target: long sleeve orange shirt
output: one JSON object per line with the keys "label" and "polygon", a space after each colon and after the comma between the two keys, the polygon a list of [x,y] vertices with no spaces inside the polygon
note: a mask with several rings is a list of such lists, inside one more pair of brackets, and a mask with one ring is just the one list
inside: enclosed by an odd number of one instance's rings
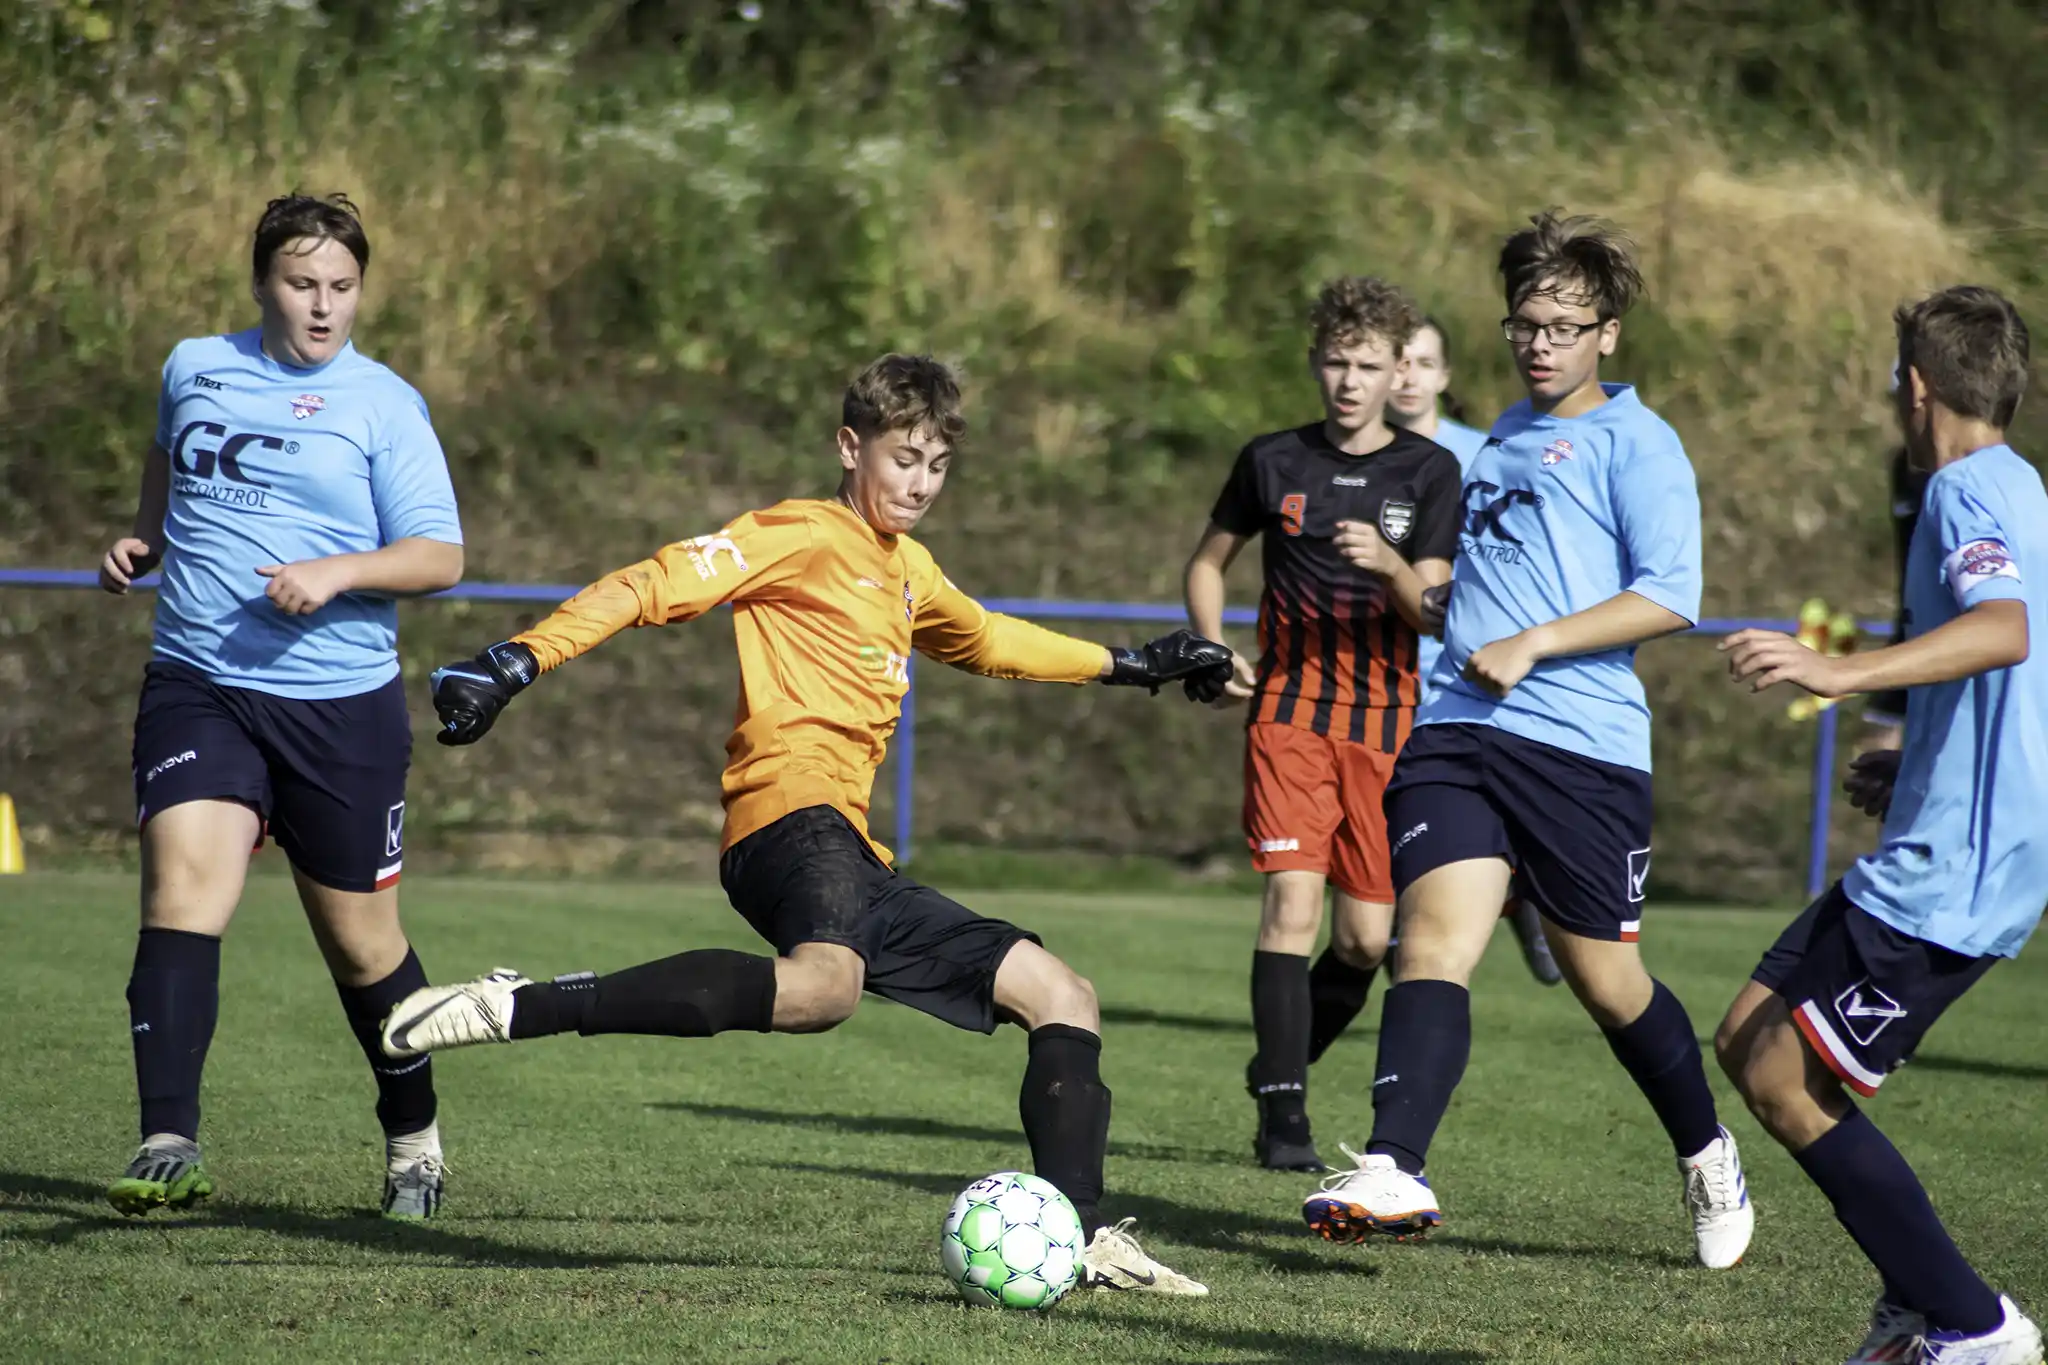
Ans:
{"label": "long sleeve orange shirt", "polygon": [[928,551],[907,536],[881,534],[838,501],[792,500],[742,516],[718,533],[674,544],[591,585],[515,640],[531,649],[544,673],[589,650],[624,628],[684,622],[722,603],[732,604],[741,675],[738,710],[721,782],[725,817],[722,850],[798,809],[827,804],[843,813],[885,862],[892,856],[867,830],[872,783],[900,716],[912,648],[942,663],[988,676],[1083,684],[1100,676],[1108,659],[1105,648],[988,611],[945,578]]}

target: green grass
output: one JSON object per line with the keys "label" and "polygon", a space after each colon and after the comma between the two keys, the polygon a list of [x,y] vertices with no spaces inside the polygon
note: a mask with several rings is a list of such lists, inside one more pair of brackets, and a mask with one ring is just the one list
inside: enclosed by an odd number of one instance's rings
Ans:
{"label": "green grass", "polygon": [[[1045,1318],[964,1309],[939,1277],[935,1231],[950,1195],[973,1178],[1028,1161],[1015,1116],[1021,1038],[980,1039],[876,1002],[828,1037],[563,1040],[436,1061],[454,1175],[444,1216],[426,1227],[389,1227],[372,1216],[379,1154],[367,1079],[284,881],[256,880],[225,954],[222,1019],[207,1073],[205,1138],[222,1194],[201,1212],[124,1223],[99,1199],[133,1142],[129,1053],[122,1039],[133,891],[122,876],[46,874],[0,881],[0,1096],[0,1359],[161,1360],[908,1362],[1838,1362],[1858,1336],[1875,1282],[1797,1169],[1728,1101],[1759,1209],[1759,1238],[1742,1268],[1719,1276],[1694,1269],[1667,1146],[1569,996],[1533,986],[1503,935],[1475,985],[1475,1056],[1432,1159],[1450,1228],[1423,1247],[1340,1249],[1312,1239],[1297,1218],[1307,1181],[1249,1167],[1245,977],[1251,904],[1233,897],[983,895],[977,904],[1030,925],[1096,981],[1108,1014],[1105,1074],[1116,1093],[1109,1199],[1161,1258],[1212,1285],[1201,1303],[1083,1295]],[[1873,1111],[1929,1180],[1965,1251],[2023,1302],[2048,1307],[2048,1248],[2040,1237],[2046,969],[2038,958],[1998,970],[1956,1011]],[[534,973],[620,966],[688,946],[750,944],[744,929],[706,887],[417,879],[408,885],[408,923],[431,969],[446,977],[508,962]],[[1661,909],[1653,916],[1646,953],[1707,1032],[1784,914]],[[1364,1028],[1317,1069],[1314,1105],[1327,1155],[1367,1127],[1372,1034]]]}

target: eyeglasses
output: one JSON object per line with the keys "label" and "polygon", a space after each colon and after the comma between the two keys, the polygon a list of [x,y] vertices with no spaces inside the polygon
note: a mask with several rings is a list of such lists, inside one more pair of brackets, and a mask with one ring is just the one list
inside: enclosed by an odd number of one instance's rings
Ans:
{"label": "eyeglasses", "polygon": [[1502,318],[1501,326],[1504,337],[1514,345],[1525,346],[1532,344],[1540,332],[1553,348],[1568,349],[1576,345],[1581,335],[1604,325],[1606,318],[1590,323],[1555,322],[1539,325],[1517,317]]}

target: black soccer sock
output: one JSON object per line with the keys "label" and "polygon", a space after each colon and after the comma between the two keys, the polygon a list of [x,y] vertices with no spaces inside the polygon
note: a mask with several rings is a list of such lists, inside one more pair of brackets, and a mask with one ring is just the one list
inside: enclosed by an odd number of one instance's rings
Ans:
{"label": "black soccer sock", "polygon": [[371,1068],[378,1090],[376,1115],[386,1135],[397,1136],[420,1132],[436,1122],[437,1102],[429,1056],[398,1060],[385,1056],[381,1044],[382,1020],[403,998],[430,983],[412,948],[394,971],[379,981],[358,988],[335,983],[347,1019]]}
{"label": "black soccer sock", "polygon": [[1469,1060],[1471,1037],[1470,998],[1467,988],[1440,980],[1418,980],[1395,984],[1385,995],[1373,1092],[1374,1124],[1366,1152],[1393,1156],[1399,1168],[1411,1175],[1421,1175],[1430,1145]]}
{"label": "black soccer sock", "polygon": [[142,1137],[171,1132],[196,1142],[200,1115],[199,1097],[203,1067],[218,1018],[221,941],[218,937],[170,929],[142,928],[126,995],[129,1004]]}
{"label": "black soccer sock", "polygon": [[1650,1103],[1681,1158],[1696,1155],[1718,1139],[1720,1132],[1714,1101],[1705,1073],[1702,1053],[1690,1019],[1680,1000],[1661,983],[1653,981],[1652,1001],[1635,1021],[1619,1029],[1603,1029],[1608,1045]]}
{"label": "black soccer sock", "polygon": [[1366,1004],[1377,968],[1366,969],[1355,967],[1339,958],[1334,949],[1327,947],[1311,967],[1308,984],[1311,1009],[1307,1058],[1311,1065],[1318,1061],[1336,1039],[1343,1034]]}
{"label": "black soccer sock", "polygon": [[1076,1209],[1086,1238],[1105,1224],[1100,1213],[1112,1095],[1099,1074],[1101,1039],[1096,1033],[1071,1025],[1049,1024],[1030,1031],[1027,1063],[1020,1091],[1020,1116],[1031,1151],[1035,1173],[1065,1193]]}
{"label": "black soccer sock", "polygon": [[1307,1141],[1308,1125],[1305,1102],[1311,1016],[1309,959],[1302,955],[1262,951],[1254,951],[1251,980],[1252,1013],[1258,1048],[1246,1078],[1252,1091],[1262,1103],[1268,1135],[1296,1142]]}
{"label": "black soccer sock", "polygon": [[1971,1333],[1991,1332],[2004,1320],[1998,1296],[1974,1271],[1955,1246],[1911,1167],[1867,1116],[1853,1108],[1847,1118],[1794,1157],[1830,1201],[1841,1224],[1884,1278],[1888,1298],[1925,1315],[1934,1328]]}
{"label": "black soccer sock", "polygon": [[687,952],[601,976],[583,973],[528,985],[514,991],[510,1038],[523,1039],[575,1031],[584,1035],[633,1034],[680,1037],[706,1037],[730,1030],[771,1031],[776,990],[775,959],[731,950],[707,949]]}

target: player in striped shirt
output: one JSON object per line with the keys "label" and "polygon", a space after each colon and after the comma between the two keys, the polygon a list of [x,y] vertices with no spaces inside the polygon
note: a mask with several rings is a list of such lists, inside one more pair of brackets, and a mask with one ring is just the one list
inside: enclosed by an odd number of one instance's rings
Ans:
{"label": "player in striped shirt", "polygon": [[[1322,421],[1256,438],[1242,449],[1187,567],[1184,586],[1191,624],[1207,639],[1220,632],[1226,571],[1250,539],[1263,536],[1258,663],[1239,660],[1229,695],[1247,702],[1244,825],[1254,868],[1267,877],[1250,983],[1257,1049],[1246,1082],[1259,1108],[1254,1156],[1271,1169],[1321,1169],[1306,1110],[1307,1067],[1362,1007],[1367,986],[1386,952],[1394,907],[1382,794],[1416,713],[1423,591],[1448,579],[1458,533],[1458,463],[1442,446],[1386,420],[1387,399],[1421,315],[1404,293],[1377,279],[1346,277],[1325,285],[1312,312],[1310,366],[1325,408]],[[1336,889],[1330,947],[1310,966],[1329,885]]]}

